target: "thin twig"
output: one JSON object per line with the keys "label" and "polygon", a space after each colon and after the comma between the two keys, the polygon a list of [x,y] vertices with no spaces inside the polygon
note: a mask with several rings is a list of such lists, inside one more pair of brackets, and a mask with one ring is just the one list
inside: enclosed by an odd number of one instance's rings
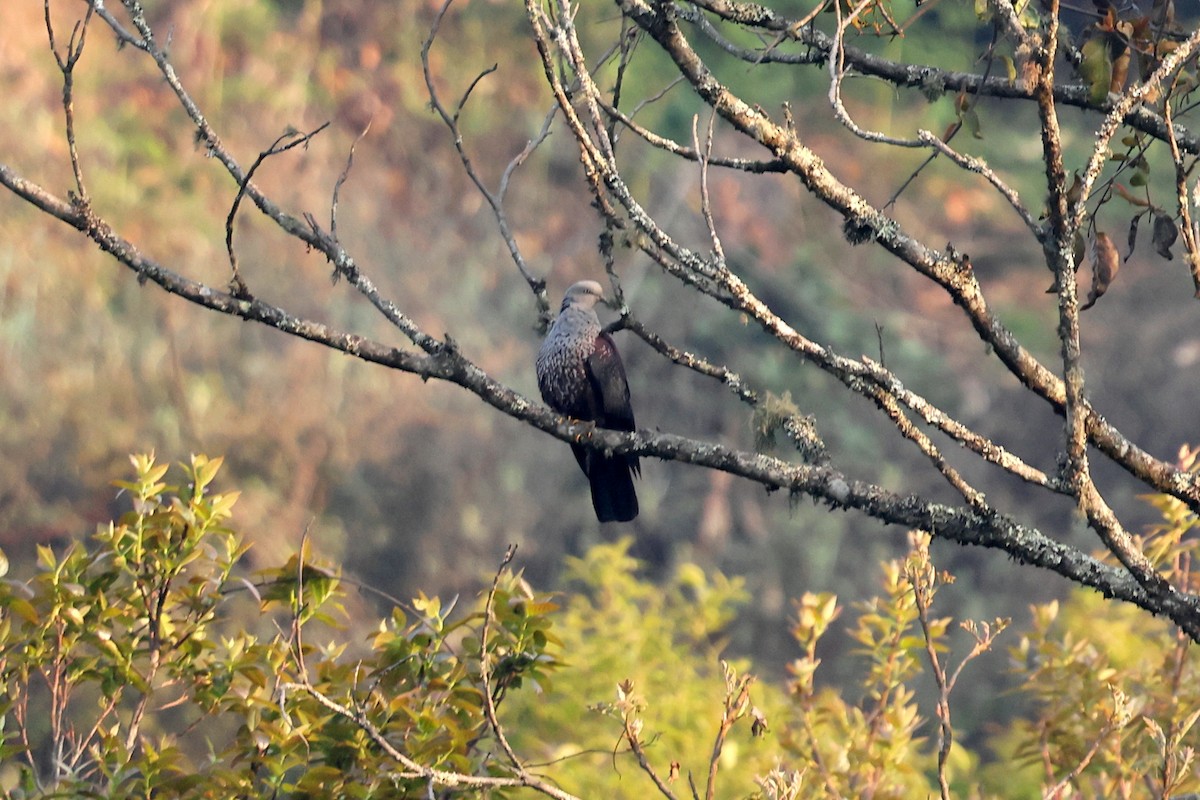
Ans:
{"label": "thin twig", "polygon": [[831,80],[828,98],[837,120],[855,135],[869,142],[888,144],[899,147],[916,148],[926,146],[918,139],[902,139],[862,128],[853,120],[842,101],[841,90],[846,68],[844,44],[845,29],[868,7],[876,4],[876,0],[861,0],[844,18],[840,0],[834,4],[838,19],[828,65]]}
{"label": "thin twig", "polygon": [[1167,124],[1169,146],[1175,171],[1176,202],[1180,217],[1179,227],[1182,233],[1184,246],[1184,257],[1187,262],[1193,282],[1195,296],[1200,300],[1200,244],[1198,240],[1196,227],[1193,223],[1187,185],[1188,173],[1183,162],[1183,157],[1177,141],[1171,107],[1171,96],[1164,100],[1164,118]]}
{"label": "thin twig", "polygon": [[267,150],[260,152],[240,183],[239,188],[226,219],[225,228],[225,241],[232,274],[231,285],[235,296],[242,299],[249,299],[251,295],[240,273],[236,253],[233,245],[234,223],[241,200],[245,196],[255,171],[270,157],[287,151],[302,145],[307,146],[308,142],[332,123],[327,121],[308,133],[302,134],[293,130],[286,131],[278,137]]}
{"label": "thin twig", "polygon": [[83,53],[88,27],[94,12],[93,6],[89,5],[82,21],[76,23],[74,27],[64,55],[59,53],[50,13],[50,0],[44,0],[44,19],[50,48],[63,78],[62,100],[69,157],[76,186],[77,200],[85,208],[90,202],[79,157],[75,128],[74,99],[74,70]]}
{"label": "thin twig", "polygon": [[712,211],[708,180],[709,172],[708,168],[713,142],[713,135],[716,113],[710,113],[704,144],[701,146],[697,129],[698,118],[693,116],[692,127],[693,146],[699,155],[700,177],[701,210],[709,235],[713,253],[717,264],[720,268],[725,269],[726,259],[720,237],[717,231]]}
{"label": "thin twig", "polygon": [[[626,115],[603,101],[601,105],[605,112],[620,122],[652,146],[691,161],[699,161],[701,156],[695,149],[683,146],[646,128],[635,121],[631,115]],[[769,160],[755,160],[729,157],[711,156],[707,159],[710,165],[730,168],[754,174],[769,173],[783,173],[788,171],[786,165],[777,159]]]}
{"label": "thin twig", "polygon": [[[103,9],[101,0],[87,0],[104,20],[114,27],[120,41],[133,45],[152,59],[167,85],[175,95],[188,117],[197,128],[197,139],[214,159],[221,164],[262,212],[288,235],[296,238],[325,255],[338,273],[342,275],[396,328],[428,355],[440,354],[448,348],[446,342],[430,336],[392,302],[381,296],[374,284],[359,268],[348,252],[319,228],[311,215],[296,216],[286,213],[249,181],[238,162],[224,146],[220,138],[182,82],[165,52],[158,47],[141,5],[131,0],[122,0],[141,39],[135,39]],[[83,217],[82,229],[101,239],[112,233],[101,221]],[[139,254],[135,260],[142,265],[138,270],[139,280],[150,279],[147,272],[149,260]],[[210,301],[201,305],[224,304],[224,300],[210,295]],[[275,318],[286,325],[290,315],[280,314]],[[353,347],[358,340],[351,339],[345,345]],[[247,299],[234,297],[238,302]],[[211,286],[204,291],[213,292]]]}
{"label": "thin twig", "polygon": [[631,315],[626,315],[621,322],[621,327],[635,334],[659,353],[669,359],[674,363],[721,382],[742,401],[753,407],[758,405],[758,392],[750,387],[739,374],[722,365],[713,364],[701,356],[681,349],[671,344]]}
{"label": "thin twig", "polygon": [[638,761],[640,767],[651,779],[661,794],[668,800],[677,800],[676,796],[650,763],[638,733],[628,716],[624,716],[623,721],[623,732],[625,738]]}
{"label": "thin twig", "polygon": [[763,49],[761,57],[756,63],[762,64],[772,52],[784,41],[799,36],[799,32],[805,28],[823,12],[827,9],[831,0],[821,0],[805,16],[800,18],[786,30],[779,31],[772,42]]}
{"label": "thin twig", "polygon": [[[657,92],[646,97],[638,102],[628,115],[628,119],[632,120],[643,109],[660,101],[677,86],[685,82],[684,76],[680,75],[675,77],[663,88]],[[616,106],[612,106],[613,112],[620,114],[619,110]]]}
{"label": "thin twig", "polygon": [[480,678],[483,688],[483,698],[486,717],[503,751],[518,774],[524,775],[527,771],[511,746],[497,717],[489,649],[489,640],[492,623],[494,619],[494,601],[500,579],[504,570],[511,562],[517,550],[517,544],[509,544],[494,577],[485,605],[480,648]]}
{"label": "thin twig", "polygon": [[345,166],[336,181],[332,193],[330,209],[330,236],[335,242],[339,241],[337,226],[337,214],[340,190],[344,183],[348,180],[353,164],[356,147],[367,135],[371,128],[374,119],[372,115],[349,149]]}
{"label": "thin twig", "polygon": [[921,559],[915,564],[911,559],[907,565],[908,579],[913,591],[915,606],[924,641],[926,653],[937,688],[936,714],[939,721],[937,764],[937,776],[942,800],[951,800],[946,768],[953,741],[953,730],[949,700],[952,687],[939,658],[929,616],[937,576],[933,564],[929,559],[928,540],[924,539],[912,557]]}
{"label": "thin twig", "polygon": [[1021,201],[1017,192],[1000,178],[983,159],[957,152],[944,141],[928,130],[919,130],[918,135],[919,140],[927,144],[948,158],[961,168],[980,175],[984,178],[1005,198],[1027,227],[1039,241],[1046,235],[1043,227]]}
{"label": "thin twig", "polygon": [[1048,800],[1057,800],[1068,787],[1088,766],[1110,734],[1119,727],[1117,721],[1111,719],[1102,729],[1090,746],[1088,750],[1070,772],[1063,777],[1050,788],[1043,793],[1043,799]]}
{"label": "thin twig", "polygon": [[523,150],[510,160],[501,178],[498,191],[494,193],[487,187],[466,150],[458,121],[474,89],[482,79],[497,69],[495,65],[479,73],[469,85],[452,113],[442,103],[436,87],[429,56],[437,37],[441,24],[454,0],[444,0],[436,14],[421,48],[422,69],[431,105],[451,133],[456,151],[464,170],[490,207],[501,235],[516,267],[534,294],[539,316],[545,320],[549,319],[550,304],[546,294],[545,280],[536,276],[525,260],[504,209],[504,199],[512,173],[549,137],[553,119],[557,112],[557,106],[548,113],[538,134],[527,143]]}
{"label": "thin twig", "polygon": [[722,662],[722,666],[725,671],[726,687],[722,716],[709,761],[709,766],[704,800],[714,800],[716,789],[716,779],[718,772],[720,759],[726,737],[733,725],[745,715],[749,705],[749,690],[755,676],[747,675],[737,676],[726,662]]}
{"label": "thin twig", "polygon": [[328,697],[308,683],[302,682],[285,683],[286,689],[303,691],[325,708],[353,722],[385,753],[404,768],[405,772],[398,776],[424,779],[443,786],[494,789],[508,787],[527,787],[557,800],[576,800],[575,796],[525,772],[511,778],[470,775],[433,768],[419,764],[394,746],[360,709],[351,708]]}
{"label": "thin twig", "polygon": [[[619,54],[616,75],[613,85],[611,96],[611,104],[614,109],[618,109],[621,105],[622,93],[628,68],[631,62],[633,52],[642,34],[639,28],[630,21],[626,16],[622,13],[621,28],[618,37],[617,46]],[[615,148],[618,141],[615,119],[610,119],[607,133]]]}

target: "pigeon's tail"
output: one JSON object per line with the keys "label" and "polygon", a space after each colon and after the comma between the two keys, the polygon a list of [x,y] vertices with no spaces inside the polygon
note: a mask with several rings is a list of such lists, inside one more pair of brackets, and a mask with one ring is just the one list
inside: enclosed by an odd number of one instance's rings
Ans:
{"label": "pigeon's tail", "polygon": [[589,460],[588,476],[594,510],[600,522],[626,522],[635,518],[640,512],[632,477],[639,469],[637,457],[625,455],[606,455],[593,452]]}

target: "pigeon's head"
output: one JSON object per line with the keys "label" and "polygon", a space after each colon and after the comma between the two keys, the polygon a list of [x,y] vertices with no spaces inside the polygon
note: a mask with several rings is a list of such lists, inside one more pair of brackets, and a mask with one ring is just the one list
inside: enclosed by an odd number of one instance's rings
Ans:
{"label": "pigeon's head", "polygon": [[597,302],[603,301],[603,289],[598,282],[591,280],[585,280],[573,284],[567,291],[564,297],[562,308],[573,307],[589,310],[594,308]]}

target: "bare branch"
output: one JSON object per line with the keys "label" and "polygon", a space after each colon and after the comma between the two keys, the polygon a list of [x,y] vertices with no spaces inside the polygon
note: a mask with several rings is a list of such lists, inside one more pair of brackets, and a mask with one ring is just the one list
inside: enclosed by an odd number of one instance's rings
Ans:
{"label": "bare branch", "polygon": [[336,181],[333,189],[330,207],[330,236],[335,242],[339,240],[337,229],[337,213],[339,201],[339,194],[342,186],[348,180],[353,164],[356,147],[369,133],[373,121],[372,117],[367,123],[352,144],[348,152],[346,164]]}
{"label": "bare branch", "polygon": [[[601,107],[608,113],[652,146],[691,161],[699,161],[702,157],[695,149],[682,146],[670,139],[659,135],[635,122],[631,117],[605,103],[601,103]],[[781,161],[775,160],[754,161],[745,159],[714,156],[707,159],[709,165],[726,167],[752,173],[781,173],[787,171],[787,167]]]}
{"label": "bare branch", "polygon": [[184,86],[165,52],[157,46],[153,32],[146,20],[141,6],[132,0],[122,0],[141,39],[135,40],[106,12],[101,13],[101,0],[87,0],[106,22],[112,19],[121,41],[128,41],[153,59],[159,71],[198,131],[198,140],[204,144],[213,158],[221,164],[258,208],[283,231],[324,254],[336,271],[344,276],[394,326],[426,353],[438,352],[444,344],[420,331],[413,321],[392,303],[381,297],[371,281],[360,273],[353,259],[332,237],[322,231],[311,216],[299,218],[284,212],[247,179],[239,164],[223,145],[219,137]]}
{"label": "bare branch", "polygon": [[480,81],[499,67],[494,65],[478,74],[468,87],[453,112],[448,111],[440,100],[430,65],[429,54],[434,44],[442,22],[454,0],[444,0],[436,15],[421,49],[421,58],[423,73],[432,106],[452,135],[455,148],[465,171],[491,208],[500,232],[508,248],[511,258],[534,295],[540,318],[549,320],[550,304],[546,295],[544,279],[536,277],[525,261],[504,211],[504,199],[512,173],[549,137],[555,110],[548,113],[538,135],[529,141],[523,150],[509,162],[501,178],[498,191],[494,194],[483,181],[466,151],[458,120],[471,94]]}
{"label": "bare branch", "polygon": [[1004,197],[1020,217],[1026,226],[1039,241],[1044,237],[1044,231],[1041,224],[1037,221],[1021,201],[1019,195],[993,171],[983,159],[960,153],[952,148],[944,141],[928,130],[920,130],[917,135],[920,140],[948,158],[963,169],[981,175]]}
{"label": "bare branch", "polygon": [[1183,162],[1183,156],[1179,147],[1172,118],[1171,97],[1164,99],[1164,116],[1167,122],[1169,136],[1168,141],[1175,173],[1176,206],[1180,216],[1179,226],[1183,235],[1185,255],[1193,281],[1195,296],[1200,300],[1200,241],[1198,241],[1197,227],[1192,217],[1190,200],[1187,186],[1188,172]]}
{"label": "bare branch", "polygon": [[713,253],[717,264],[726,269],[726,260],[723,247],[716,226],[712,211],[708,179],[708,167],[713,141],[713,130],[716,117],[715,112],[710,115],[704,144],[701,146],[697,129],[698,120],[694,115],[692,123],[693,146],[699,155],[701,210],[709,235]]}
{"label": "bare branch", "polygon": [[83,20],[75,25],[64,54],[60,54],[56,41],[50,10],[50,0],[44,0],[44,20],[50,47],[62,76],[63,83],[62,94],[62,103],[64,112],[66,141],[79,204],[86,205],[90,202],[80,163],[76,138],[74,104],[74,72],[84,49],[88,27],[93,15],[93,8],[89,5]]}
{"label": "bare branch", "polygon": [[424,377],[448,381],[468,389],[487,404],[560,439],[587,447],[668,459],[726,471],[769,487],[808,495],[840,508],[855,508],[883,522],[930,531],[943,538],[964,544],[1001,549],[1020,562],[1048,569],[1068,579],[1173,619],[1195,639],[1200,640],[1200,601],[1183,593],[1149,594],[1122,570],[1105,564],[998,513],[989,516],[887,491],[879,486],[857,481],[830,467],[792,464],[763,454],[745,453],[720,445],[662,433],[621,433],[566,419],[500,385],[451,346],[435,341],[417,327],[411,335],[429,346],[422,354],[398,349],[291,314],[259,299],[242,300],[171,271],[144,255],[95,216],[83,212],[15,174],[7,165],[0,164],[0,184],[39,208],[82,232],[134,273],[191,303],[225,314],[258,322],[362,359]]}
{"label": "bare branch", "polygon": [[[716,80],[681,33],[672,14],[673,6],[652,8],[640,0],[623,0],[622,8],[657,40],[701,97],[736,128],[778,156],[814,195],[846,217],[847,229],[856,241],[874,240],[891,253],[944,288],[981,337],[1020,382],[1050,403],[1058,412],[1065,413],[1065,384],[1018,343],[1016,337],[992,314],[967,260],[933,250],[905,233],[895,221],[885,216],[829,172],[820,158],[800,141],[795,133],[773,122],[760,110],[742,101]],[[1122,435],[1084,401],[1081,407],[1090,439],[1108,457],[1144,481],[1187,502],[1192,509],[1200,509],[1200,488],[1193,477],[1151,456]],[[767,331],[789,346],[794,332],[779,321],[743,287],[731,287],[727,304],[759,321]],[[645,216],[615,176],[607,176],[608,186],[641,228]],[[690,270],[703,262],[677,249],[671,252]],[[656,244],[673,246],[668,237],[655,233],[651,222],[644,230]],[[687,280],[686,272],[676,275]]]}
{"label": "bare branch", "polygon": [[[810,26],[796,28],[796,22],[756,3],[731,0],[689,0],[689,5],[673,7],[678,17],[696,25],[697,30],[735,57],[751,63],[826,64],[834,50],[834,38]],[[845,66],[863,74],[883,79],[897,86],[1011,99],[1035,100],[1033,87],[998,77],[987,78],[975,73],[951,71],[927,65],[896,62],[850,46],[842,46]],[[741,26],[775,32],[785,32],[806,49],[798,53],[761,52],[744,49],[727,41],[697,9],[703,9],[728,22]],[[1163,117],[1147,107],[1135,105],[1127,110],[1124,122],[1132,128],[1164,141],[1168,135]],[[1098,107],[1091,99],[1089,86],[1083,84],[1055,85],[1054,98],[1057,103],[1084,109],[1105,110],[1107,103]],[[1181,148],[1188,153],[1200,153],[1200,138],[1184,131],[1177,131]]]}
{"label": "bare branch", "polygon": [[1173,589],[1138,548],[1106,503],[1092,480],[1088,457],[1088,411],[1084,393],[1084,375],[1081,358],[1079,307],[1073,248],[1074,235],[1082,222],[1088,188],[1099,172],[1098,163],[1123,115],[1118,108],[1131,96],[1141,97],[1141,88],[1130,91],[1110,114],[1101,130],[1087,171],[1092,176],[1083,178],[1080,198],[1072,208],[1064,163],[1063,146],[1053,91],[1058,19],[1058,0],[1052,0],[1049,12],[1051,20],[1036,90],[1049,197],[1048,208],[1050,230],[1053,234],[1047,254],[1054,273],[1058,296],[1059,322],[1058,332],[1063,362],[1065,437],[1065,458],[1063,480],[1079,506],[1104,543],[1146,589],[1153,593],[1171,593]]}
{"label": "bare branch", "polygon": [[923,147],[923,141],[892,137],[880,132],[864,130],[852,118],[842,102],[841,88],[846,69],[844,46],[844,39],[846,28],[851,25],[865,9],[874,4],[876,0],[861,0],[849,13],[843,17],[841,3],[837,1],[834,5],[838,20],[828,64],[830,76],[830,86],[828,98],[837,120],[855,135],[869,142],[887,144],[899,147],[910,148]]}
{"label": "bare branch", "polygon": [[269,157],[282,153],[301,145],[306,146],[311,139],[330,125],[326,122],[307,134],[301,134],[294,130],[289,130],[279,136],[267,150],[260,152],[241,182],[226,219],[225,228],[225,241],[232,274],[233,295],[240,298],[251,298],[249,291],[240,273],[237,258],[233,243],[234,224],[239,206],[254,173]]}
{"label": "bare branch", "polygon": [[632,332],[648,344],[657,352],[679,365],[716,380],[727,386],[739,399],[752,406],[758,405],[758,394],[754,389],[750,388],[740,375],[724,366],[715,365],[693,353],[682,350],[670,344],[631,315],[621,319],[621,328]]}

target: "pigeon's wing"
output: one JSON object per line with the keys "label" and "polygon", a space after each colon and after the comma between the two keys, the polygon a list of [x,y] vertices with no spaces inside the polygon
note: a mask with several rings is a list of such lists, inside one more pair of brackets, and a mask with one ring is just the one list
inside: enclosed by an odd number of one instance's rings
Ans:
{"label": "pigeon's wing", "polygon": [[636,428],[627,379],[623,364],[614,342],[609,334],[602,332],[597,338],[593,351],[586,361],[589,381],[594,397],[590,400],[596,412],[595,420],[600,426],[623,431],[632,431]]}

